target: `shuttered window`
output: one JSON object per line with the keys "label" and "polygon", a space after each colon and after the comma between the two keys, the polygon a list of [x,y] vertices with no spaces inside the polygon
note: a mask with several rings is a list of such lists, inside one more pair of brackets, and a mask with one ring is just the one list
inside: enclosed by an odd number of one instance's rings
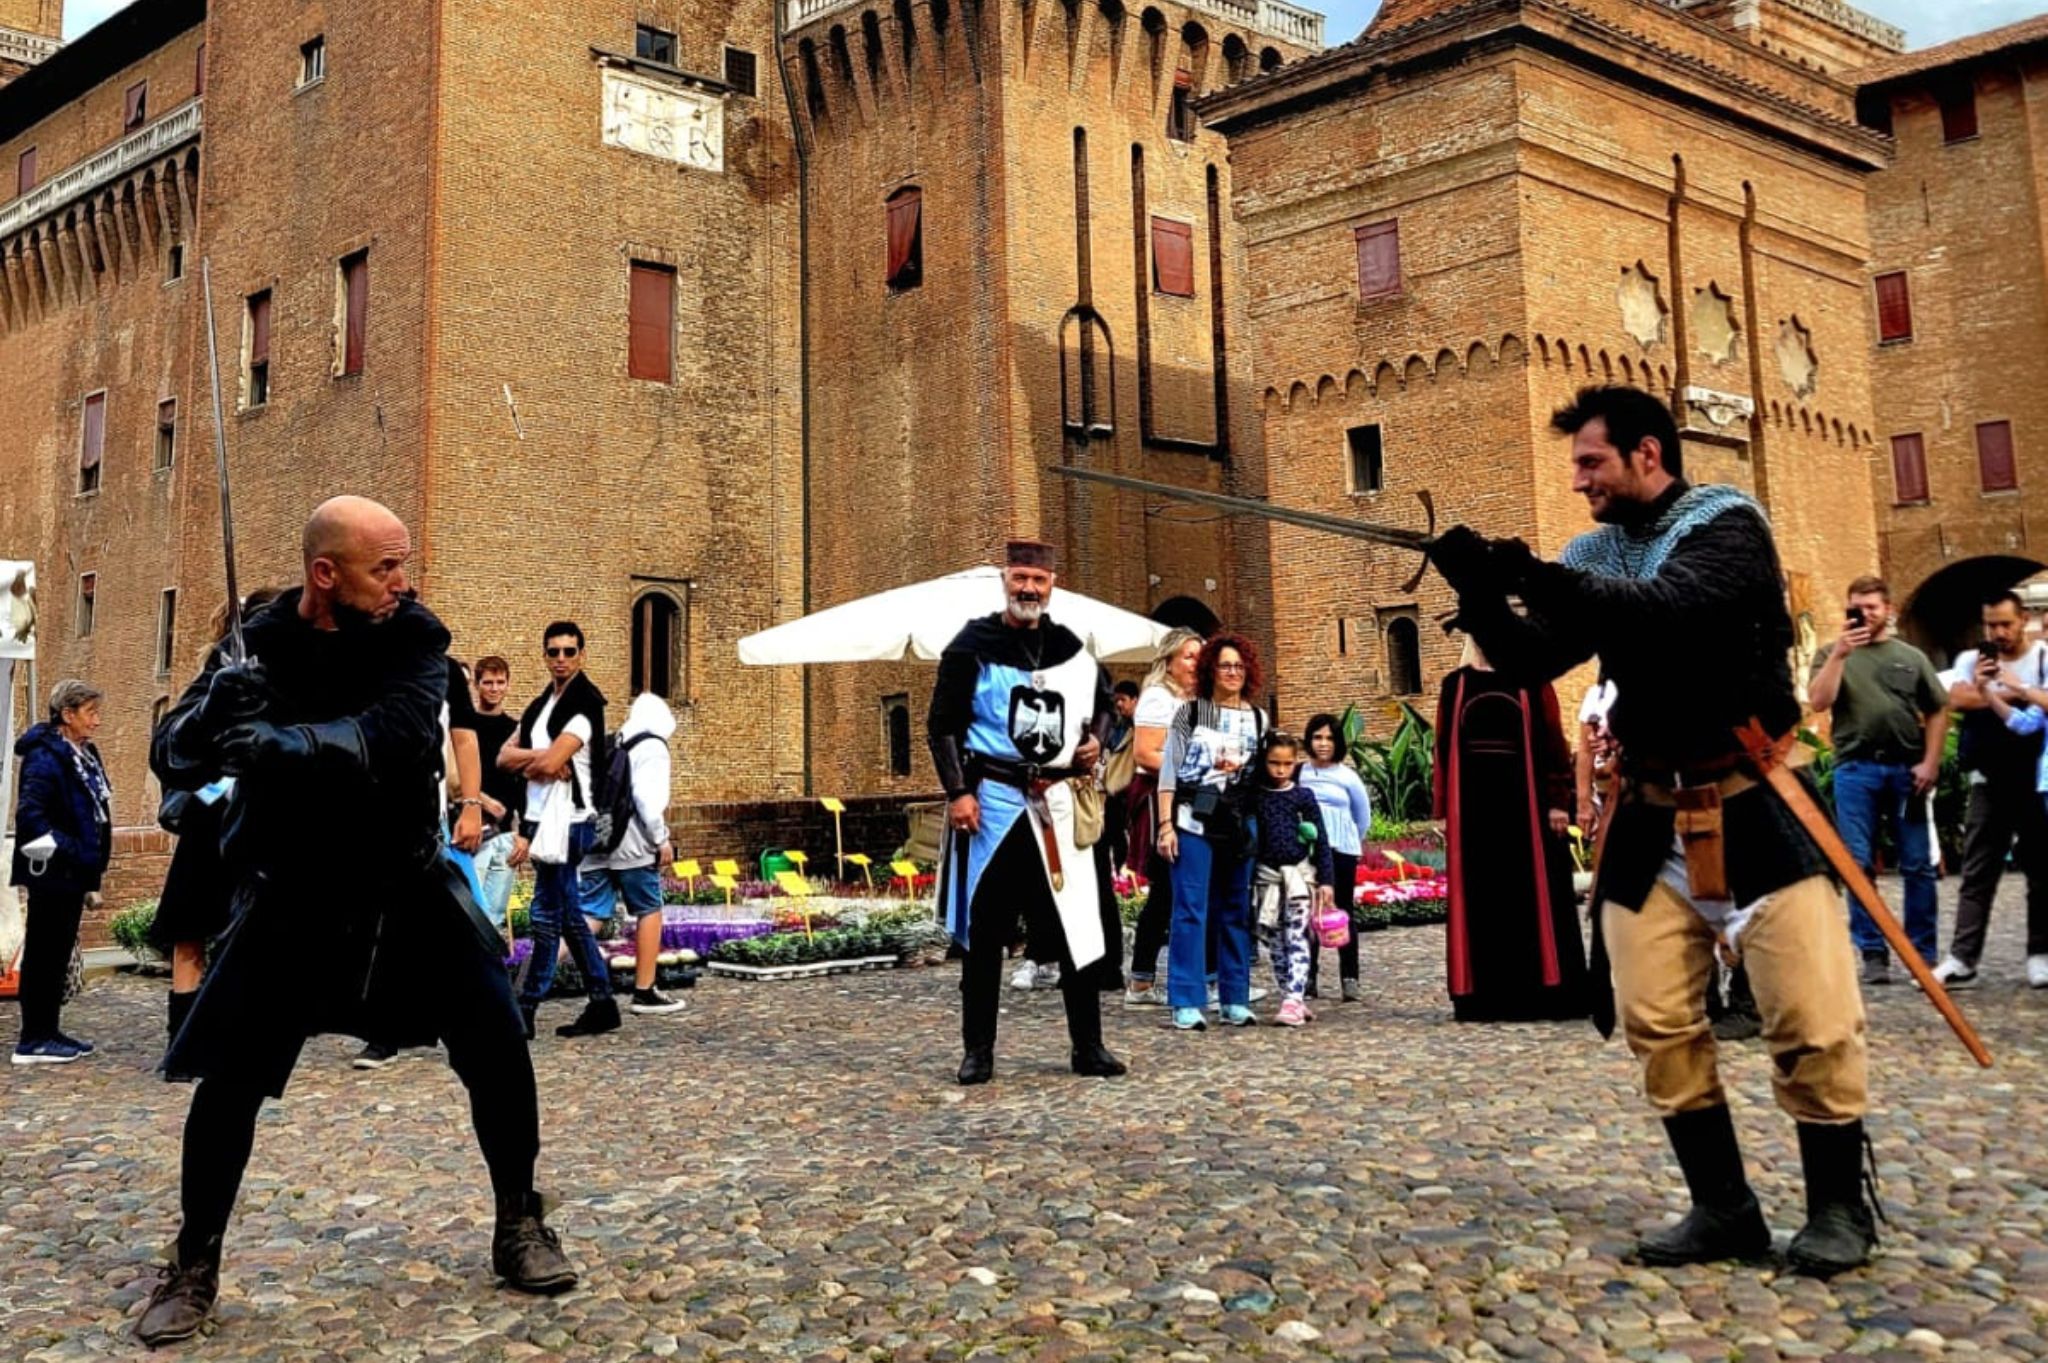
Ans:
{"label": "shuttered window", "polygon": [[1906,272],[1900,271],[1878,275],[1874,281],[1877,301],[1880,342],[1911,340],[1913,328],[1909,286]]}
{"label": "shuttered window", "polygon": [[35,187],[37,180],[38,156],[36,147],[29,147],[21,152],[18,159],[16,196],[27,193]]}
{"label": "shuttered window", "polygon": [[674,270],[662,265],[633,262],[631,268],[629,311],[629,374],[631,378],[669,384],[673,379]]}
{"label": "shuttered window", "polygon": [[124,132],[131,132],[141,127],[147,118],[147,81],[137,83],[126,90],[124,120]]}
{"label": "shuttered window", "polygon": [[1920,503],[1930,500],[1923,437],[1918,433],[1894,436],[1891,443],[1895,488],[1895,501],[1901,504]]}
{"label": "shuttered window", "polygon": [[98,492],[101,484],[105,433],[105,412],[106,394],[102,392],[90,395],[84,400],[81,431],[79,489],[81,494]]}
{"label": "shuttered window", "polygon": [[339,319],[337,342],[338,376],[360,375],[364,367],[367,316],[368,272],[368,252],[362,250],[340,261],[337,293],[341,315]]}
{"label": "shuttered window", "polygon": [[156,651],[155,670],[160,675],[168,674],[172,669],[176,654],[177,589],[165,589],[161,594]]}
{"label": "shuttered window", "polygon": [[2011,422],[2002,420],[1977,424],[1976,439],[1982,491],[1987,492],[2016,491],[2018,483]]}
{"label": "shuttered window", "polygon": [[1394,296],[1402,290],[1398,220],[1366,225],[1356,229],[1359,286],[1361,299],[1373,299]]}
{"label": "shuttered window", "polygon": [[1151,221],[1153,264],[1153,287],[1158,293],[1192,298],[1195,293],[1193,263],[1192,229],[1190,224],[1154,216]]}
{"label": "shuttered window", "polygon": [[87,638],[93,634],[96,621],[96,600],[97,574],[90,572],[81,575],[78,581],[78,596],[76,610],[76,638]]}
{"label": "shuttered window", "polygon": [[197,46],[195,58],[194,89],[195,97],[204,95],[205,91],[207,68],[206,61],[207,45],[202,42]]}
{"label": "shuttered window", "polygon": [[158,410],[154,469],[161,472],[174,466],[176,449],[177,403],[175,398],[167,398],[159,401]]}
{"label": "shuttered window", "polygon": [[886,280],[888,288],[902,290],[918,287],[922,281],[922,232],[921,189],[913,186],[900,189],[889,198],[886,208],[887,244]]}
{"label": "shuttered window", "polygon": [[271,388],[271,291],[265,290],[249,297],[247,301],[246,336],[247,359],[244,374],[244,408],[262,407],[268,402]]}

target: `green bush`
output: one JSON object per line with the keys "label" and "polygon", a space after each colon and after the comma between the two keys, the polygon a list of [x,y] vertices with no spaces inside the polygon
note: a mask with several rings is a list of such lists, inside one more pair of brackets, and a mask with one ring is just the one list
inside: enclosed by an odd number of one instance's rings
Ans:
{"label": "green bush", "polygon": [[150,942],[149,937],[158,905],[156,900],[144,900],[118,912],[110,921],[109,930],[116,943],[126,950],[139,961],[147,963],[162,959]]}
{"label": "green bush", "polygon": [[1427,820],[1433,815],[1434,734],[1432,726],[1411,704],[1400,702],[1401,718],[1392,735],[1384,740],[1366,736],[1363,715],[1355,704],[1346,708],[1340,723],[1350,757],[1370,793],[1375,817],[1400,822]]}

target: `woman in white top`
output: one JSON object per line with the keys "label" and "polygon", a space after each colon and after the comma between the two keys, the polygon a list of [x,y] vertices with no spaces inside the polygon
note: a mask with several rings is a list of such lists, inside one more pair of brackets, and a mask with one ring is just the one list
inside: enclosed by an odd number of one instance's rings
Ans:
{"label": "woman in white top", "polygon": [[1167,946],[1172,910],[1171,863],[1158,853],[1154,830],[1154,804],[1158,775],[1170,728],[1182,703],[1193,696],[1203,639],[1187,628],[1175,628],[1160,642],[1133,713],[1133,758],[1137,770],[1128,792],[1129,845],[1135,862],[1143,849],[1142,870],[1148,885],[1147,899],[1136,924],[1126,1001],[1129,1006],[1164,1005],[1163,992],[1155,988],[1158,956]]}
{"label": "woman in white top", "polygon": [[[1341,997],[1348,1002],[1360,999],[1358,932],[1354,908],[1358,862],[1371,820],[1370,795],[1358,772],[1346,764],[1340,724],[1335,716],[1325,713],[1311,717],[1303,734],[1309,760],[1304,763],[1297,779],[1316,796],[1332,853],[1336,903],[1352,920],[1352,934],[1340,952]],[[1311,941],[1308,997],[1318,997],[1317,980],[1320,953]]]}
{"label": "woman in white top", "polygon": [[1231,798],[1236,781],[1253,759],[1267,727],[1265,715],[1249,699],[1263,683],[1257,653],[1249,639],[1223,633],[1205,643],[1197,663],[1196,697],[1182,705],[1168,737],[1159,774],[1156,847],[1173,864],[1174,906],[1169,938],[1169,993],[1176,1028],[1202,1030],[1207,991],[1204,969],[1213,927],[1221,1021],[1232,1026],[1251,1025],[1250,975],[1253,956],[1251,899],[1253,815],[1244,803]]}

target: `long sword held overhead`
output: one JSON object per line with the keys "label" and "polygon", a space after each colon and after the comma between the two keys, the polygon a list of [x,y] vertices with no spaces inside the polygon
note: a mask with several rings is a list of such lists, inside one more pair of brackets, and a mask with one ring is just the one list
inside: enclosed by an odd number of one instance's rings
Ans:
{"label": "long sword held overhead", "polygon": [[247,651],[242,628],[241,603],[238,584],[220,369],[210,276],[210,257],[202,257],[202,288],[210,366],[213,425],[225,566],[225,578],[228,601],[227,617],[229,626],[228,651],[232,661],[238,664],[247,661]]}
{"label": "long sword held overhead", "polygon": [[[1292,508],[1257,499],[1188,488],[1089,469],[1062,465],[1052,470],[1062,476],[1197,505],[1214,507],[1234,514],[1252,516],[1326,533],[1414,551],[1426,555],[1435,541],[1434,531],[1436,516],[1432,495],[1425,490],[1416,492],[1428,519],[1428,529],[1420,530],[1392,527]],[[1413,590],[1428,567],[1427,557],[1404,590]]]}

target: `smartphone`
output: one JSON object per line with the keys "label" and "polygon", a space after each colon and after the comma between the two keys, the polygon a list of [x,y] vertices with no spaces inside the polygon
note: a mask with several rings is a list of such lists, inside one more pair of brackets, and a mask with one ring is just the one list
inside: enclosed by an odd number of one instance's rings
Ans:
{"label": "smartphone", "polygon": [[1861,628],[1865,626],[1866,619],[1862,606],[1850,606],[1846,613],[1846,620],[1849,628]]}

